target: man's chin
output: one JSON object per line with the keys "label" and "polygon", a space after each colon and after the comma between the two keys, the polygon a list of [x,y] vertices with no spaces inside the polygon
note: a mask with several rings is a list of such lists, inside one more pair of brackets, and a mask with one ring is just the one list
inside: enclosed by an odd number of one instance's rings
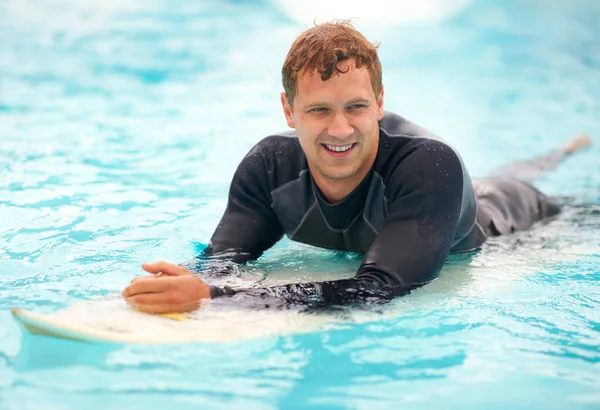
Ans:
{"label": "man's chin", "polygon": [[335,181],[343,181],[348,179],[352,177],[356,174],[356,170],[352,168],[348,168],[344,169],[328,169],[321,172],[323,176],[330,180]]}

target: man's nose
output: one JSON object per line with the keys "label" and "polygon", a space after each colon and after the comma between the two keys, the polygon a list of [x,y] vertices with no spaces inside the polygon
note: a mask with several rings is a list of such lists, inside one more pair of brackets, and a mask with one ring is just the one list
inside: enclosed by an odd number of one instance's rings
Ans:
{"label": "man's nose", "polygon": [[347,117],[344,113],[335,113],[332,118],[327,131],[330,136],[335,137],[340,139],[344,139],[348,137],[353,134],[354,130],[350,124]]}

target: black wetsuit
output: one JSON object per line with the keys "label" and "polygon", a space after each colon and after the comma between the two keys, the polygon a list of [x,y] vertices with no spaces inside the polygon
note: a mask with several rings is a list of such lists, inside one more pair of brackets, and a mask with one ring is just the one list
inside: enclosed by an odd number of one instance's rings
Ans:
{"label": "black wetsuit", "polygon": [[242,293],[248,297],[270,298],[313,306],[351,303],[362,301],[386,301],[403,294],[436,278],[450,252],[470,251],[477,248],[491,235],[498,235],[526,228],[537,221],[559,212],[558,206],[527,183],[508,177],[472,180],[457,152],[439,137],[393,113],[386,112],[380,123],[379,147],[376,159],[368,175],[350,195],[338,203],[332,204],[325,199],[310,174],[306,158],[294,133],[284,133],[267,137],[258,143],[243,159],[232,180],[227,208],[204,253],[208,257],[222,257],[240,263],[255,259],[286,235],[292,240],[320,247],[364,254],[364,259],[355,277],[351,279],[248,289],[238,289],[211,287],[212,297]]}

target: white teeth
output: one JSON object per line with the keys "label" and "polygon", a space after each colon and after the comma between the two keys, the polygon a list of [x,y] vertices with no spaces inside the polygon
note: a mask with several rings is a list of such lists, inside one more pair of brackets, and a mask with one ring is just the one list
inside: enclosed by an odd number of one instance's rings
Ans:
{"label": "white teeth", "polygon": [[337,152],[343,152],[349,150],[351,147],[352,149],[353,144],[351,144],[343,146],[338,146],[326,144],[325,145],[329,150]]}

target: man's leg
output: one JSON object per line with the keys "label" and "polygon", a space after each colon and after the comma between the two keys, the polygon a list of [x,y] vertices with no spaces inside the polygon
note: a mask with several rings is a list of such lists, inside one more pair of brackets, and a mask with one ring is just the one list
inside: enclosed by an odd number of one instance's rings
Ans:
{"label": "man's leg", "polygon": [[478,203],[478,223],[487,236],[496,236],[510,233],[528,228],[535,223],[560,213],[560,206],[556,201],[540,192],[530,184],[512,177],[492,177],[473,180],[473,184]]}
{"label": "man's leg", "polygon": [[544,171],[554,169],[560,161],[577,151],[590,145],[591,141],[590,137],[586,135],[580,135],[571,140],[563,147],[545,156],[536,158],[530,161],[512,163],[495,176],[489,178],[475,179],[473,183],[478,203],[478,215],[477,222],[487,236],[496,236],[526,229],[535,223],[560,213],[560,205],[554,200],[540,192],[529,183]]}
{"label": "man's leg", "polygon": [[505,177],[510,176],[527,182],[531,182],[545,171],[554,170],[560,162],[570,155],[590,145],[592,140],[588,135],[582,134],[575,137],[560,148],[546,155],[522,162],[513,162],[493,173],[493,176]]}

